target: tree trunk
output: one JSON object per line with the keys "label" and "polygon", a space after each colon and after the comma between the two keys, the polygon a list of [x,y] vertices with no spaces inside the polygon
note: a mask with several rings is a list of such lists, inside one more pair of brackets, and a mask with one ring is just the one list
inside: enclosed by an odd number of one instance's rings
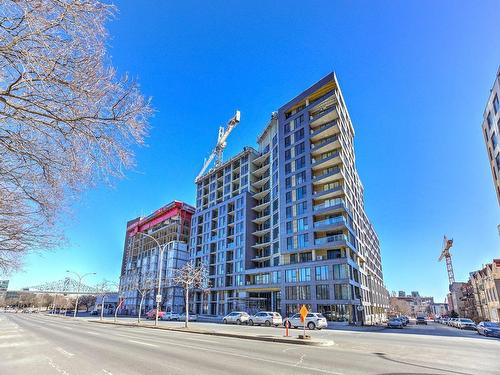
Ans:
{"label": "tree trunk", "polygon": [[140,321],[142,306],[144,298],[144,296],[141,296],[141,299],[139,307],[138,316],[138,324],[140,324]]}
{"label": "tree trunk", "polygon": [[189,290],[190,289],[186,288],[185,297],[185,328],[188,328],[189,314],[189,307],[188,303],[189,297]]}

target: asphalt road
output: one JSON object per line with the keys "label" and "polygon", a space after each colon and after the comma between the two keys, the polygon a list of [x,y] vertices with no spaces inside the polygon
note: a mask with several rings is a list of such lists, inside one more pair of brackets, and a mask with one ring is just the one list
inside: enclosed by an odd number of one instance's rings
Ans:
{"label": "asphalt road", "polygon": [[[437,325],[410,327],[402,331],[376,331],[370,332],[341,330],[316,332],[312,334],[333,339],[336,345],[330,347],[312,347],[210,336],[168,331],[160,331],[144,328],[103,325],[80,319],[75,320],[34,314],[0,313],[0,375],[33,373],[37,375],[54,374],[251,374],[453,374],[500,374],[500,340],[480,338],[472,332],[464,332]],[[224,329],[242,330],[247,328],[264,335],[282,332],[272,328],[256,327],[219,328]]]}

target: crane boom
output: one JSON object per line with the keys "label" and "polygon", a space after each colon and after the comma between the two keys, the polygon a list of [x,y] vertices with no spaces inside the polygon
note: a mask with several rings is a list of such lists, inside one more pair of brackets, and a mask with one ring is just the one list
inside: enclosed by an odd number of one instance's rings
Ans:
{"label": "crane boom", "polygon": [[208,158],[206,159],[202,168],[195,180],[196,183],[199,178],[203,175],[213,160],[215,159],[215,166],[218,166],[222,164],[223,152],[227,144],[227,139],[229,135],[236,126],[240,121],[240,112],[238,109],[235,114],[228,122],[226,128],[222,127],[224,126],[219,127],[218,138],[217,142],[215,147]]}
{"label": "crane boom", "polygon": [[441,261],[444,257],[446,261],[446,263],[449,282],[450,285],[455,282],[453,266],[452,267],[451,255],[450,250],[453,245],[453,239],[449,239],[448,240],[446,236],[444,236],[443,243],[443,248],[439,258],[438,261]]}

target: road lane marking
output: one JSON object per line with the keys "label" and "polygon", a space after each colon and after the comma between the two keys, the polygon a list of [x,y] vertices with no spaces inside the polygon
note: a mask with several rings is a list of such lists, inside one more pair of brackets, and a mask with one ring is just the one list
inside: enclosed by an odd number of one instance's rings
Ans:
{"label": "road lane marking", "polygon": [[20,334],[11,334],[9,335],[0,335],[0,340],[6,339],[10,339],[24,336]]}
{"label": "road lane marking", "polygon": [[149,346],[154,347],[158,347],[158,345],[144,342],[140,341],[132,340],[129,339],[128,341],[132,343],[133,343]]}
{"label": "road lane marking", "polygon": [[48,358],[48,362],[51,367],[55,369],[58,373],[65,375],[69,375],[69,373],[60,367],[50,358]]}
{"label": "road lane marking", "polygon": [[86,333],[95,335],[99,335],[101,334],[96,332],[90,331],[86,331]]}
{"label": "road lane marking", "polygon": [[69,352],[60,347],[57,347],[56,350],[68,358],[72,358],[75,354]]}
{"label": "road lane marking", "polygon": [[102,369],[102,372],[107,375],[113,375],[111,372],[104,369]]}
{"label": "road lane marking", "polygon": [[202,339],[194,338],[184,338],[187,340],[198,341],[203,342],[216,344],[220,344],[220,342],[218,341]]}

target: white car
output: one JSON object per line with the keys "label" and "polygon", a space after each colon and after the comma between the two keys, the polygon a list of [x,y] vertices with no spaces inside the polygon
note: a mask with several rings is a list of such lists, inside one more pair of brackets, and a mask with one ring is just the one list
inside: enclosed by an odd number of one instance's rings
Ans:
{"label": "white car", "polygon": [[278,326],[282,324],[283,322],[282,318],[280,314],[276,312],[272,312],[262,311],[264,312],[259,312],[249,318],[248,323],[250,325],[264,325],[269,326],[273,325],[277,327]]}
{"label": "white car", "polygon": [[[191,313],[191,311],[188,316],[188,320],[191,321],[197,321],[197,315],[195,313]],[[177,321],[178,320],[181,321],[185,321],[186,317],[185,313],[181,313],[178,317]]]}
{"label": "white car", "polygon": [[[310,330],[326,328],[328,325],[326,318],[320,313],[308,313],[305,319],[305,326]],[[300,314],[295,314],[289,319],[290,325],[294,328],[303,327],[304,325],[300,318]]]}
{"label": "white car", "polygon": [[177,313],[170,312],[166,312],[161,316],[161,320],[170,321],[175,320],[179,320],[179,314]]}
{"label": "white car", "polygon": [[244,312],[239,312],[235,311],[237,312],[232,312],[225,316],[224,315],[223,322],[225,324],[232,323],[237,324],[239,325],[244,323],[248,323],[250,316],[248,313]]}

